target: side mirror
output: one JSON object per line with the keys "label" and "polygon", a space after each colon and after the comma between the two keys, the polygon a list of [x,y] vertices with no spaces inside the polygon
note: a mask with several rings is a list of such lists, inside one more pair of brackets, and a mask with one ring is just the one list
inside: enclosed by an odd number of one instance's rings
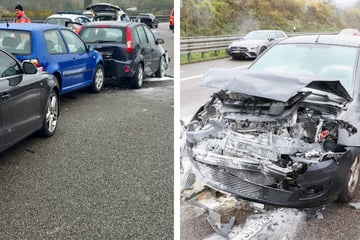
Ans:
{"label": "side mirror", "polygon": [[31,62],[29,61],[25,61],[21,64],[23,65],[23,70],[25,74],[33,74],[37,73],[37,69],[35,65]]}
{"label": "side mirror", "polygon": [[159,38],[156,40],[157,45],[158,44],[164,44],[165,42],[163,39]]}

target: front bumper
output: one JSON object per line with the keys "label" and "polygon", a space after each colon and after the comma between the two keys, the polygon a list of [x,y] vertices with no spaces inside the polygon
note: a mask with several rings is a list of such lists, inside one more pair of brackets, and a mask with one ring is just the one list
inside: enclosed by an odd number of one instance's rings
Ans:
{"label": "front bumper", "polygon": [[247,58],[255,58],[259,55],[258,54],[256,50],[249,50],[248,48],[244,47],[230,47],[228,50],[228,54],[231,56],[235,56]]}
{"label": "front bumper", "polygon": [[344,177],[346,173],[347,166],[351,160],[352,153],[349,149],[338,161],[328,160],[320,162],[310,165],[306,172],[297,176],[295,187],[290,188],[282,186],[283,183],[267,172],[231,168],[224,166],[214,165],[195,160],[190,157],[192,164],[192,170],[195,174],[205,185],[217,190],[223,192],[245,199],[257,202],[286,207],[296,207],[301,208],[318,206],[337,199],[338,195],[342,190]]}

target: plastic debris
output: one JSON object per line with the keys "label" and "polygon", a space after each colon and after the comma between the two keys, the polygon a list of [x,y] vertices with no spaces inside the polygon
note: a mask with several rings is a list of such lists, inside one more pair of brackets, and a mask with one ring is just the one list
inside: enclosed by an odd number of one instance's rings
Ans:
{"label": "plastic debris", "polygon": [[318,209],[316,212],[317,219],[324,219],[324,217],[321,211]]}
{"label": "plastic debris", "polygon": [[360,209],[360,202],[356,202],[358,203],[349,203],[351,206],[357,209]]}

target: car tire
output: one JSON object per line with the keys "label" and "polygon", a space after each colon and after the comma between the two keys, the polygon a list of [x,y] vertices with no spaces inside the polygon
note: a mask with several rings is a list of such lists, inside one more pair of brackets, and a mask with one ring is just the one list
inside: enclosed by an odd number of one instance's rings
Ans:
{"label": "car tire", "polygon": [[161,56],[160,60],[159,67],[155,74],[157,78],[163,78],[165,74],[165,61],[164,56]]}
{"label": "car tire", "polygon": [[263,46],[260,48],[259,55],[263,53],[266,49],[266,48],[267,47]]}
{"label": "car tire", "polygon": [[51,90],[50,94],[49,94],[45,110],[46,111],[44,115],[43,124],[42,128],[40,130],[40,135],[45,137],[49,137],[53,135],[54,134],[57,127],[58,120],[59,114],[59,99],[57,93],[53,90]]}
{"label": "car tire", "polygon": [[342,202],[347,202],[351,201],[354,197],[356,192],[359,187],[360,175],[360,153],[357,153],[353,162],[349,168],[349,169],[345,177],[344,186],[344,187],[342,191],[339,195],[337,201]]}
{"label": "car tire", "polygon": [[142,87],[144,75],[143,67],[141,63],[139,63],[136,68],[136,71],[134,77],[132,78],[131,87],[134,89],[138,89]]}
{"label": "car tire", "polygon": [[104,69],[102,65],[100,64],[99,64],[96,69],[94,76],[93,82],[91,86],[91,91],[95,93],[97,93],[101,91],[103,87],[104,83]]}
{"label": "car tire", "polygon": [[240,56],[235,55],[231,55],[233,61],[234,60],[243,60],[244,58]]}

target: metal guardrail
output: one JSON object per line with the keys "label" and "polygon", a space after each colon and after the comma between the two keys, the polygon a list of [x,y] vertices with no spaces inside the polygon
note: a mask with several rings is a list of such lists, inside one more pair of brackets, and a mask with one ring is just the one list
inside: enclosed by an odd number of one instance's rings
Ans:
{"label": "metal guardrail", "polygon": [[[201,53],[202,59],[204,58],[204,54],[208,52],[215,52],[215,56],[219,50],[227,50],[229,45],[234,41],[239,39],[245,35],[240,34],[238,35],[228,35],[212,36],[190,37],[185,37],[180,39],[180,54],[187,54],[187,61],[190,62],[191,54],[196,53]],[[301,32],[303,33],[297,32],[287,33],[287,35],[290,37],[302,35],[308,35],[331,34],[338,34],[333,32],[321,32],[315,33]]]}
{"label": "metal guardrail", "polygon": [[205,52],[215,52],[215,56],[216,55],[218,51],[227,49],[230,43],[242,37],[244,35],[220,35],[222,36],[200,37],[193,37],[181,38],[180,41],[180,54],[186,54],[187,56],[187,62],[190,62],[191,54],[196,53],[201,53],[203,60]]}

